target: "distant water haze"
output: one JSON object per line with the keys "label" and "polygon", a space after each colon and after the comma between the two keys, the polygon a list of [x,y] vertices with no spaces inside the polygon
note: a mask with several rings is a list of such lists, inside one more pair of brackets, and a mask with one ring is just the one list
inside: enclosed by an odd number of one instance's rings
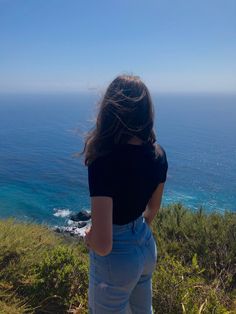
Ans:
{"label": "distant water haze", "polygon": [[[87,169],[83,164],[83,160],[73,156],[76,152],[81,151],[83,144],[82,134],[93,126],[93,122],[96,112],[95,106],[99,99],[95,91],[88,94],[0,94],[0,219],[12,216],[20,219],[46,223],[50,225],[60,225],[69,213],[89,209],[90,205],[87,177]],[[236,95],[216,94],[166,94],[162,93],[154,96],[156,118],[155,126],[159,143],[166,149],[169,165],[168,178],[165,189],[163,201],[164,205],[175,202],[180,202],[194,210],[201,206],[210,211],[215,210],[227,210],[236,211]]]}

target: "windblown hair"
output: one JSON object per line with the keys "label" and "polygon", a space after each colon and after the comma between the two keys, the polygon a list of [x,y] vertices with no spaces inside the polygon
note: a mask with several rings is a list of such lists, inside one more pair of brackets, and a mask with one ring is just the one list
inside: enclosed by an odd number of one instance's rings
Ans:
{"label": "windblown hair", "polygon": [[111,151],[115,145],[127,143],[129,139],[135,136],[142,140],[144,144],[149,144],[155,146],[156,136],[153,128],[154,120],[154,109],[150,94],[145,84],[137,76],[123,75],[114,79],[108,87],[100,103],[95,127],[86,134],[84,148],[81,154],[85,154],[85,165],[89,165],[94,160],[98,157],[105,155]]}

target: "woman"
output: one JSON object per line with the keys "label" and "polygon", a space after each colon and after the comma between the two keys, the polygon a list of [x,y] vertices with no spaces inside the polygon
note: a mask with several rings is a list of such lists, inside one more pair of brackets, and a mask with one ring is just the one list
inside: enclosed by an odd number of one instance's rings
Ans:
{"label": "woman", "polygon": [[168,165],[165,152],[161,146],[156,144],[156,136],[153,128],[154,116],[154,109],[148,89],[139,77],[123,75],[116,78],[109,86],[101,102],[95,127],[87,136],[83,152],[85,156],[85,163],[88,168],[88,179],[91,202],[92,227],[86,234],[85,241],[89,248],[90,263],[89,284],[89,313],[107,314],[112,313],[122,314],[126,313],[143,314],[153,313],[152,306],[152,276],[157,260],[157,251],[156,244],[151,231],[150,225],[160,207]]}

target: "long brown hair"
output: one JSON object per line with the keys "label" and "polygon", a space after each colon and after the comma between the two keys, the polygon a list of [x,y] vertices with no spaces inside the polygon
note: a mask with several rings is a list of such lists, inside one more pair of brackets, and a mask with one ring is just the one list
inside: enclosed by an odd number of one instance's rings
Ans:
{"label": "long brown hair", "polygon": [[138,76],[126,75],[122,75],[115,78],[108,87],[105,94],[101,100],[95,126],[92,130],[88,132],[85,139],[84,149],[80,155],[85,154],[85,165],[89,165],[93,160],[110,152],[116,144],[124,144],[131,138],[135,136],[142,140],[146,144],[154,145],[156,138],[153,126],[154,124],[154,107],[148,89]]}

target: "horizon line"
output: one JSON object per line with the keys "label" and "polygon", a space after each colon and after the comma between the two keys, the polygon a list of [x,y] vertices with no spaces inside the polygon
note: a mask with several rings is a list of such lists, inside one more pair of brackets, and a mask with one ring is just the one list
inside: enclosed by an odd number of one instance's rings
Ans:
{"label": "horizon line", "polygon": [[[86,88],[88,89],[67,90],[56,90],[52,89],[38,90],[0,90],[0,95],[9,95],[26,94],[24,95],[31,94],[83,94],[100,94],[105,92],[106,88]],[[169,90],[153,90],[152,88],[148,88],[151,94],[217,94],[232,95],[236,95],[236,90],[225,90],[227,91],[221,90]]]}

